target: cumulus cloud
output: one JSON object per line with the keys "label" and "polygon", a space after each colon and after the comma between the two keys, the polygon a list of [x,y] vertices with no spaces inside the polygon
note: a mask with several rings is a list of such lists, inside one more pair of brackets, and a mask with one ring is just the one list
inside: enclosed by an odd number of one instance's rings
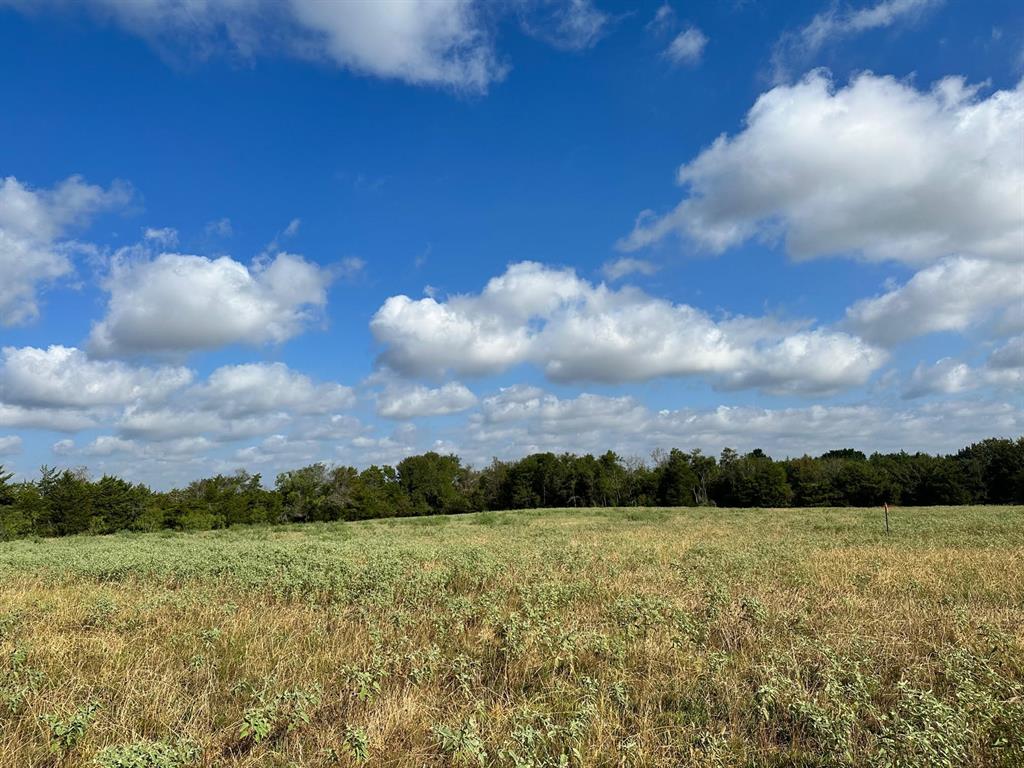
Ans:
{"label": "cumulus cloud", "polygon": [[81,177],[72,176],[49,189],[33,189],[12,176],[0,180],[0,313],[0,325],[12,325],[32,321],[39,315],[39,288],[74,272],[71,257],[78,244],[65,239],[68,232],[87,223],[90,217],[98,212],[125,204],[130,199],[130,190],[125,184],[115,183],[106,189],[86,183]]}
{"label": "cumulus cloud", "polygon": [[108,456],[116,454],[131,454],[139,452],[139,446],[135,442],[111,435],[104,435],[96,437],[89,445],[82,449],[81,454],[88,456]]}
{"label": "cumulus cloud", "polygon": [[185,398],[190,402],[195,402],[228,418],[235,418],[282,411],[298,414],[321,414],[351,407],[356,402],[352,388],[335,383],[316,383],[308,376],[293,370],[282,363],[251,363],[218,368],[212,372],[206,382],[191,389]]}
{"label": "cumulus cloud", "polygon": [[451,414],[466,410],[476,404],[477,398],[468,388],[458,382],[449,382],[437,388],[431,388],[421,385],[408,385],[396,382],[388,384],[377,396],[377,413],[387,418],[400,419]]}
{"label": "cumulus cloud", "polygon": [[250,445],[235,452],[234,459],[249,466],[253,465],[280,464],[286,462],[290,463],[293,467],[313,463],[321,453],[321,446],[317,441],[300,439],[294,439],[282,434],[275,434],[267,437],[255,445]]}
{"label": "cumulus cloud", "polygon": [[708,42],[707,36],[699,29],[695,27],[689,27],[678,34],[672,41],[664,53],[671,62],[677,65],[690,65],[698,63]]}
{"label": "cumulus cloud", "polygon": [[1024,335],[1011,339],[991,353],[983,366],[975,367],[949,357],[943,358],[930,365],[920,364],[913,371],[904,389],[903,398],[910,399],[934,394],[953,395],[985,387],[1007,390],[1019,394],[1024,386]]}
{"label": "cumulus cloud", "polygon": [[321,439],[358,429],[358,422],[336,413],[354,406],[355,396],[352,388],[332,382],[319,382],[280,363],[252,363],[224,366],[213,371],[204,381],[189,387],[158,403],[137,402],[123,409],[112,425],[121,437],[158,442],[202,439],[214,444],[270,435],[289,427],[306,432],[309,439]]}
{"label": "cumulus cloud", "polygon": [[69,439],[62,439],[57,441],[51,446],[51,450],[54,455],[62,456],[70,455],[75,448],[75,444],[73,440]]}
{"label": "cumulus cloud", "polygon": [[648,380],[656,377],[704,375],[726,388],[756,387],[771,392],[822,393],[862,384],[885,361],[885,354],[848,333],[794,327],[763,318],[732,318],[716,321],[700,309],[659,299],[630,286],[615,290],[580,279],[572,269],[556,269],[528,261],[511,265],[503,275],[491,279],[480,294],[452,296],[445,301],[397,296],[387,299],[370,322],[374,335],[385,347],[380,361],[400,374],[438,376],[450,371],[466,375],[496,373],[522,363],[538,364],[552,380],[616,382]]}
{"label": "cumulus cloud", "polygon": [[72,440],[63,440],[54,445],[55,454],[89,457],[130,456],[159,461],[175,456],[190,458],[222,444],[267,435],[289,427],[312,440],[350,438],[363,430],[357,419],[338,413],[355,405],[353,389],[333,382],[319,382],[280,363],[254,363],[219,367],[200,383],[193,383],[194,373],[187,368],[138,366],[120,361],[91,359],[79,349],[54,346],[47,349],[5,347],[0,358],[0,428],[38,429],[73,433],[101,427],[113,431],[77,450]]}
{"label": "cumulus cloud", "polygon": [[698,448],[714,454],[726,446],[745,451],[760,447],[778,458],[850,446],[867,452],[895,450],[950,451],[988,435],[1019,435],[1024,427],[1024,411],[1009,403],[956,401],[899,409],[874,405],[817,406],[775,409],[741,406],[723,406],[707,409],[680,408],[652,411],[630,397],[610,397],[585,393],[571,398],[561,398],[531,387],[509,387],[482,401],[480,411],[473,414],[459,447],[474,463],[486,463],[490,457],[511,458],[535,451],[599,452],[612,448],[622,455],[646,456],[654,448]]}
{"label": "cumulus cloud", "polygon": [[326,303],[327,288],[332,278],[331,272],[294,254],[280,253],[271,259],[259,259],[249,266],[225,256],[213,259],[200,256],[165,253],[151,259],[115,258],[103,287],[110,294],[106,316],[93,326],[88,345],[90,353],[99,356],[181,353],[199,349],[210,349],[233,343],[257,344],[282,342],[300,333]]}
{"label": "cumulus cloud", "polygon": [[504,74],[505,67],[498,61],[483,6],[471,0],[406,0],[402,2],[322,2],[318,0],[204,0],[195,3],[176,0],[92,0],[81,5],[70,5],[58,0],[7,0],[27,12],[37,13],[46,8],[88,8],[96,15],[113,20],[122,27],[153,42],[163,53],[172,54],[180,50],[202,57],[224,50],[247,59],[268,52],[330,62],[355,72],[415,84],[441,86],[481,91]]}
{"label": "cumulus cloud", "polygon": [[20,454],[22,447],[22,438],[17,435],[9,435],[5,436],[0,436],[0,456]]}
{"label": "cumulus cloud", "polygon": [[162,400],[173,391],[183,388],[192,381],[193,372],[183,367],[136,367],[117,361],[101,361],[89,359],[85,353],[77,348],[52,345],[48,349],[4,347],[0,361],[0,402],[23,406],[49,408],[85,408],[96,406],[121,405],[140,400]]}
{"label": "cumulus cloud", "polygon": [[1024,302],[1024,264],[959,257],[952,257],[917,272],[910,280],[878,296],[858,301],[847,310],[846,323],[854,331],[870,341],[889,345],[923,334],[940,331],[963,331],[973,324],[993,315],[1001,308]]}
{"label": "cumulus cloud", "polygon": [[11,405],[0,402],[0,427],[47,430],[72,433],[97,426],[97,413],[70,408],[46,408]]}
{"label": "cumulus cloud", "polygon": [[678,182],[686,188],[685,198],[668,214],[645,211],[619,246],[629,252],[675,235],[715,254],[754,238],[773,240],[781,236],[790,255],[799,259],[850,253],[872,260],[891,259],[922,265],[953,254],[1020,263],[1024,245],[1024,219],[1020,216],[1019,193],[1024,183],[1024,147],[1018,138],[1024,118],[1024,80],[1016,88],[981,97],[981,90],[956,77],[945,78],[927,92],[890,77],[863,74],[837,89],[827,74],[816,70],[794,85],[777,87],[762,95],[748,114],[743,130],[735,136],[722,136],[678,171]]}
{"label": "cumulus cloud", "polygon": [[883,0],[874,5],[857,8],[833,4],[827,9],[819,13],[805,26],[798,31],[785,33],[776,45],[772,55],[775,81],[787,80],[792,67],[806,62],[829,43],[872,30],[892,27],[898,23],[911,22],[919,18],[923,13],[940,5],[944,0]]}
{"label": "cumulus cloud", "polygon": [[929,366],[920,363],[914,370],[903,395],[906,400],[930,394],[957,394],[973,388],[977,385],[970,366],[962,362],[946,357]]}
{"label": "cumulus cloud", "polygon": [[992,352],[987,361],[988,367],[994,370],[1024,369],[1024,335],[1020,335],[1009,340],[1003,345]]}

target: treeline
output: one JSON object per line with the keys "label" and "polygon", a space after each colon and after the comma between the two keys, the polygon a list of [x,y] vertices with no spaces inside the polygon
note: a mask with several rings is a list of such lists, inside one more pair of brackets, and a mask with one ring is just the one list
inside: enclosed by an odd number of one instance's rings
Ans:
{"label": "treeline", "polygon": [[264,488],[261,475],[244,472],[196,480],[185,488],[161,492],[108,475],[93,481],[84,470],[41,468],[39,479],[17,483],[0,465],[0,539],[134,531],[215,529],[244,524],[328,521],[544,507],[635,506],[719,506],[738,507],[914,505],[1003,504],[1024,502],[1024,438],[1015,440],[991,438],[946,456],[899,453],[870,455],[849,449],[777,461],[758,450],[742,455],[727,447],[717,459],[697,450],[656,452],[650,461],[623,459],[610,450],[602,456],[541,453],[506,462],[496,460],[483,469],[468,468],[457,456],[428,453],[403,459],[397,466],[372,466],[364,470],[316,464],[277,475],[274,489]]}

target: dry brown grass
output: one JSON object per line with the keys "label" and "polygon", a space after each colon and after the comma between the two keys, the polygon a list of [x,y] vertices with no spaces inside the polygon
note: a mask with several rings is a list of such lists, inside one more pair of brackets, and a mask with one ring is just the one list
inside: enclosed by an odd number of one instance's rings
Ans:
{"label": "dry brown grass", "polygon": [[[0,766],[154,766],[329,766],[359,764],[359,741],[365,736],[367,765],[423,766],[696,765],[1023,765],[1024,746],[1024,516],[1020,507],[897,510],[893,535],[884,537],[876,510],[644,510],[486,513],[453,519],[425,519],[172,535],[117,536],[0,544]],[[64,722],[91,701],[100,706],[62,756],[47,716]],[[146,741],[167,745],[162,757],[118,756],[101,750]],[[268,723],[264,739],[241,735],[247,713]],[[180,745],[192,762],[175,761],[169,748]]]}

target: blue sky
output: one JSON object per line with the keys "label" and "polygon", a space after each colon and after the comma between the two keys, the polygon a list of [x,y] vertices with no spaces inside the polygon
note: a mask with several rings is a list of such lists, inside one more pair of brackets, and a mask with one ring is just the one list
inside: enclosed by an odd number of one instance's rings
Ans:
{"label": "blue sky", "polygon": [[838,447],[948,451],[980,437],[1024,432],[1024,144],[1024,13],[1016,3],[922,0],[840,3],[551,1],[358,3],[189,0],[0,1],[0,274],[0,462],[26,476],[45,462],[115,472],[162,487],[242,466],[265,475],[317,460],[367,465],[430,449],[457,452],[474,464],[537,450],[603,451],[642,456],[659,447],[764,449],[779,456]]}

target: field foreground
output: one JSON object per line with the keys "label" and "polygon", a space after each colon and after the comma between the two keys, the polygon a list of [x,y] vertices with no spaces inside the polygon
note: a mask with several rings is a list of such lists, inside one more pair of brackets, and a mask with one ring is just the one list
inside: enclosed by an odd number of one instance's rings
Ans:
{"label": "field foreground", "polygon": [[891,536],[884,536],[880,510],[544,510],[181,534],[116,535],[0,544],[0,766],[99,766],[103,768],[182,768],[189,766],[479,765],[518,766],[1024,766],[1024,507],[954,507],[893,510]]}

